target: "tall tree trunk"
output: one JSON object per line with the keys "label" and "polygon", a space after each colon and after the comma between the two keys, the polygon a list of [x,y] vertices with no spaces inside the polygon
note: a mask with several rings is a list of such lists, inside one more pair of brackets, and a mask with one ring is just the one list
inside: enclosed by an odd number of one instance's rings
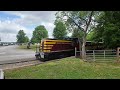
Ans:
{"label": "tall tree trunk", "polygon": [[85,48],[86,42],[86,32],[84,32],[83,40],[82,47],[82,59],[85,60],[86,58],[86,52]]}
{"label": "tall tree trunk", "polygon": [[86,58],[86,52],[85,47],[86,43],[86,39],[88,28],[90,24],[92,19],[93,11],[91,11],[88,22],[87,22],[85,30],[83,31],[84,33],[83,37],[82,50],[82,59],[85,60]]}
{"label": "tall tree trunk", "polygon": [[82,49],[81,51],[82,47],[81,43],[82,45],[80,38],[78,38],[79,40],[78,39],[79,43],[79,48],[80,54],[80,58],[82,58],[82,51],[81,53]]}

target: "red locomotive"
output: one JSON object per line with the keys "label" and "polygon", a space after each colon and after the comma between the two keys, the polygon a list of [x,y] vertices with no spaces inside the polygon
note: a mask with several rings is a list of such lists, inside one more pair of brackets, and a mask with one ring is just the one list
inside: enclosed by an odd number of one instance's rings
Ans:
{"label": "red locomotive", "polygon": [[[36,59],[38,59],[43,61],[51,59],[60,58],[71,56],[74,56],[75,54],[75,47],[76,47],[78,51],[79,49],[79,45],[78,38],[70,38],[63,40],[53,39],[48,38],[41,40],[40,47],[39,46],[39,50],[38,52],[36,48],[36,55],[35,53]],[[92,42],[88,42],[87,41],[86,46],[88,49],[94,49],[92,48],[96,49],[98,45],[94,44],[90,43]]]}

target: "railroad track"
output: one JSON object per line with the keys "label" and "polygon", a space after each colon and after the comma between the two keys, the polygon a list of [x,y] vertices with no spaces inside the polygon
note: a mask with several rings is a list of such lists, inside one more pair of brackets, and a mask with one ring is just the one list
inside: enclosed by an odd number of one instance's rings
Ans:
{"label": "railroad track", "polygon": [[[18,61],[16,59],[16,62],[9,62],[0,64],[0,69],[4,70],[9,69],[17,68],[22,67],[33,65],[37,65],[42,63],[44,63],[39,60],[36,60],[32,58],[28,58],[26,59],[22,59]],[[14,59],[14,61],[15,61],[15,60]]]}
{"label": "railroad track", "polygon": [[1,64],[0,65],[0,69],[5,70],[17,68],[28,66],[37,65],[49,62],[53,61],[57,61],[61,59],[56,59],[50,60],[43,62],[39,60],[36,60],[32,58],[27,59],[29,58],[25,59],[21,59],[21,61],[19,60],[18,62],[16,59],[16,62],[14,62],[10,63],[12,62],[8,63],[9,62]]}
{"label": "railroad track", "polygon": [[[22,67],[34,65],[37,65],[49,62],[53,61],[51,62],[55,62],[61,60],[59,59],[54,59],[43,62],[39,60],[35,60],[35,58],[24,58],[26,59],[13,60],[16,62],[9,62],[1,64],[0,65],[0,69],[4,70],[9,69],[19,68]],[[73,57],[75,56],[70,56]]]}

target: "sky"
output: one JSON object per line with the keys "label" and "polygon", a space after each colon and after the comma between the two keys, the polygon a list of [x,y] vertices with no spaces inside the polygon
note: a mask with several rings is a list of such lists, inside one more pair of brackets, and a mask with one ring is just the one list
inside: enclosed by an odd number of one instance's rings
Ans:
{"label": "sky", "polygon": [[19,30],[24,30],[24,31],[29,38],[31,39],[32,35],[32,33],[35,28],[36,27],[40,25],[44,25],[45,27],[48,31],[49,38],[53,38],[52,33],[55,26],[54,27],[55,13],[58,11],[0,11],[0,33],[1,41],[6,42],[16,42],[16,36]]}

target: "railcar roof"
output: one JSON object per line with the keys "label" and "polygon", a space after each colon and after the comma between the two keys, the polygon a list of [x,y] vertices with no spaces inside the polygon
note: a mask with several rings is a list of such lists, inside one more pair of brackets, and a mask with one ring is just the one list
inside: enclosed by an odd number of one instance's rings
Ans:
{"label": "railcar roof", "polygon": [[45,38],[43,39],[55,40],[68,40],[75,39],[79,39],[77,38],[66,38],[62,39],[50,38]]}

